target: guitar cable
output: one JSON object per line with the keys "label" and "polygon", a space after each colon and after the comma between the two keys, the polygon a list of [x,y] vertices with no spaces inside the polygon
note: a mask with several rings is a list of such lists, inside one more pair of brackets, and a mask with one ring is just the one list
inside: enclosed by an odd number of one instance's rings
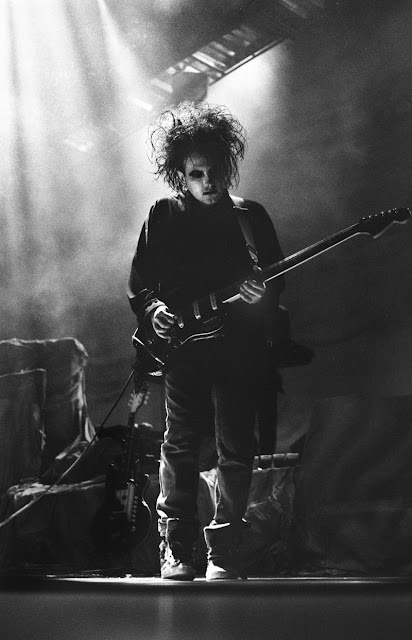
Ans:
{"label": "guitar cable", "polygon": [[98,437],[103,427],[117,406],[124,394],[132,378],[135,374],[135,366],[133,366],[131,372],[128,377],[126,382],[117,398],[100,425],[97,429],[93,437],[79,456],[66,470],[41,493],[32,500],[0,522],[0,530],[35,504],[52,490],[55,486],[60,485],[62,481],[73,469],[76,466]]}

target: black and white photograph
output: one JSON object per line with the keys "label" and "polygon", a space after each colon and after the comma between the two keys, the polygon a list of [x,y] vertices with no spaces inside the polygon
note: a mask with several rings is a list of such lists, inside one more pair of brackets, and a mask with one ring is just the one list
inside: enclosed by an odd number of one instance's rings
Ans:
{"label": "black and white photograph", "polygon": [[265,638],[277,640],[404,640],[412,634],[412,3],[408,0],[0,0],[0,633],[5,640],[145,640]]}

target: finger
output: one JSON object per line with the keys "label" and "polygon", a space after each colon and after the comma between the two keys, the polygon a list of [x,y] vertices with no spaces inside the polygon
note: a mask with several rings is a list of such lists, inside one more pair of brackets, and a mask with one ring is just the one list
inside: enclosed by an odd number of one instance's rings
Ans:
{"label": "finger", "polygon": [[254,304],[258,302],[262,299],[264,292],[264,290],[250,292],[252,291],[248,290],[242,286],[241,285],[240,291],[239,289],[241,299],[250,304]]}
{"label": "finger", "polygon": [[251,279],[248,280],[244,283],[254,291],[265,291],[266,287],[265,283],[262,282],[257,280]]}
{"label": "finger", "polygon": [[172,327],[171,325],[163,326],[158,325],[160,324],[155,323],[153,326],[154,330],[159,337],[164,338],[170,338]]}
{"label": "finger", "polygon": [[156,324],[161,328],[166,330],[170,328],[174,325],[175,320],[174,316],[163,316],[159,315],[156,319]]}
{"label": "finger", "polygon": [[152,319],[152,320],[156,322],[158,321],[161,323],[168,322],[174,322],[175,318],[174,314],[171,314],[166,306],[161,306],[156,309],[153,314]]}
{"label": "finger", "polygon": [[166,329],[162,328],[156,328],[155,330],[157,334],[158,335],[162,337],[169,337],[170,332],[170,328]]}
{"label": "finger", "polygon": [[243,289],[243,291],[241,288],[240,292],[240,296],[242,300],[249,303],[259,299],[260,296],[256,296],[256,295],[247,291]]}
{"label": "finger", "polygon": [[264,295],[263,294],[265,290],[265,286],[259,283],[253,283],[249,281],[245,281],[241,286],[242,290],[247,294],[254,296],[257,295],[259,296]]}
{"label": "finger", "polygon": [[240,291],[246,295],[246,296],[253,295],[254,291],[254,290],[248,282],[243,282],[240,286]]}
{"label": "finger", "polygon": [[167,312],[163,312],[165,313],[160,313],[157,317],[161,322],[166,323],[172,323],[175,321],[175,317],[174,315]]}

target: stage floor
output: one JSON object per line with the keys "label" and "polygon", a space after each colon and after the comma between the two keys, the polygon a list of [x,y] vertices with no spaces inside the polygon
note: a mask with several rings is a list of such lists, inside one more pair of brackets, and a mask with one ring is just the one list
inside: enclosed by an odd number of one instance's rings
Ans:
{"label": "stage floor", "polygon": [[258,639],[295,640],[338,640],[342,639],[405,640],[412,637],[412,578],[363,578],[346,577],[250,578],[246,580],[209,583],[199,577],[192,583],[163,581],[158,578],[115,577],[107,578],[89,575],[54,576],[12,575],[2,574],[1,579],[0,610],[0,637],[4,640],[166,640]]}

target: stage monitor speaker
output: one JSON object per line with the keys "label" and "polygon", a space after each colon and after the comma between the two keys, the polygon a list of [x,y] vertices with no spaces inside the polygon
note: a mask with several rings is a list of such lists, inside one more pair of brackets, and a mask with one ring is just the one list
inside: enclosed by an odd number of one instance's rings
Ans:
{"label": "stage monitor speaker", "polygon": [[411,575],[412,569],[412,396],[380,397],[369,395],[353,395],[323,399],[314,406],[297,480],[294,508],[294,532],[292,538],[292,550],[299,565],[337,572],[373,575]]}

